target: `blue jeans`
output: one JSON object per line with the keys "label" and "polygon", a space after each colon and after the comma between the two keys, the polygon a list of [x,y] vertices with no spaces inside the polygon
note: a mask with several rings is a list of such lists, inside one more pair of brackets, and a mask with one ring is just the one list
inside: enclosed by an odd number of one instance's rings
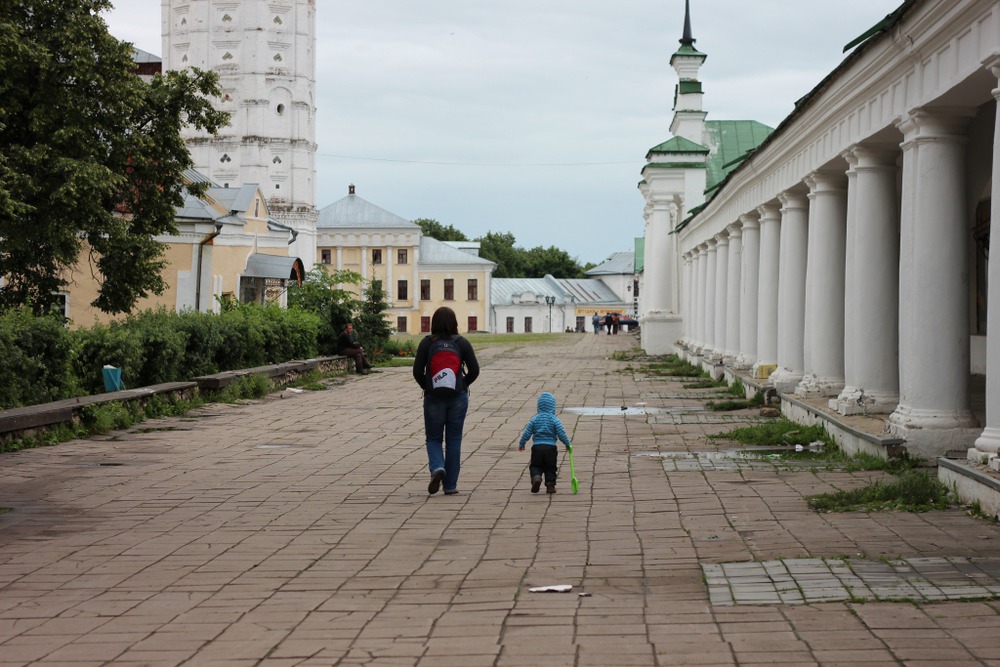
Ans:
{"label": "blue jeans", "polygon": [[453,397],[443,398],[425,395],[423,403],[428,461],[431,474],[438,470],[444,469],[445,475],[443,486],[445,492],[451,492],[456,490],[460,470],[462,433],[468,408],[468,392],[462,392]]}

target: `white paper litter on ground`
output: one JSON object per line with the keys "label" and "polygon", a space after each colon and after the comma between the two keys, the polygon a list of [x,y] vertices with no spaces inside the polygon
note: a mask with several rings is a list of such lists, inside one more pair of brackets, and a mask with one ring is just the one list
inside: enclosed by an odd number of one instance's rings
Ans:
{"label": "white paper litter on ground", "polygon": [[560,584],[562,585],[554,585],[531,588],[529,590],[536,593],[543,592],[555,592],[559,593],[572,591],[573,585]]}

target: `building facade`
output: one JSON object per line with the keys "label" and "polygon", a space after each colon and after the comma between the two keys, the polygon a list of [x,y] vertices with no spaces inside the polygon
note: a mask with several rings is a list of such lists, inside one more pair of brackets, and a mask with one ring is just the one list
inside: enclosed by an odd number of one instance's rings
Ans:
{"label": "building facade", "polygon": [[391,323],[399,333],[428,333],[433,312],[440,306],[448,306],[456,312],[461,333],[491,330],[489,302],[494,263],[471,252],[424,236],[420,227],[361,198],[351,184],[347,196],[321,209],[318,217],[315,262],[332,270],[349,270],[360,274],[366,283],[376,278],[382,281],[389,307],[387,314]]}
{"label": "building facade", "polygon": [[[988,265],[992,194],[997,192],[996,170],[1000,161],[997,99],[1000,95],[1000,3],[995,0],[908,0],[855,43],[849,56],[796,105],[794,112],[707,192],[663,185],[684,182],[690,169],[658,164],[654,148],[644,173],[647,218],[644,290],[652,302],[646,316],[670,322],[652,331],[644,325],[643,343],[648,349],[676,351],[714,371],[725,366],[747,370],[786,394],[824,402],[839,414],[882,413],[889,431],[905,440],[909,451],[929,458],[954,449],[969,448],[971,458],[1000,462],[1000,265]],[[674,65],[682,82],[695,80],[704,55],[694,51],[688,22]],[[697,122],[694,102],[680,95],[672,130],[679,139]],[[695,163],[699,149],[679,140],[672,147],[677,162]],[[985,375],[985,405],[973,406],[970,389]]]}
{"label": "building facade", "polygon": [[224,2],[213,0],[162,0],[163,62],[164,70],[180,70],[191,67],[218,72],[223,93],[216,106],[231,114],[230,125],[213,137],[189,128],[184,131],[197,170],[225,188],[257,183],[266,198],[272,218],[298,232],[289,254],[302,258],[309,269],[315,249],[316,201],[316,112],[315,103],[316,67],[315,0],[248,0]]}

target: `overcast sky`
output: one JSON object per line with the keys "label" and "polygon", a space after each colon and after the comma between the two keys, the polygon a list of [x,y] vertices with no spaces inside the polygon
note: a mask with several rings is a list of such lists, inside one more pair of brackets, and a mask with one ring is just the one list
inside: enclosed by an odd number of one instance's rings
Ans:
{"label": "overcast sky", "polygon": [[[361,197],[406,219],[433,218],[475,238],[489,231],[513,233],[520,247],[558,246],[582,262],[602,262],[612,252],[633,250],[633,238],[643,234],[643,200],[637,189],[647,150],[668,138],[676,76],[669,63],[683,29],[684,0],[317,0],[318,207],[344,197],[351,182]],[[690,0],[696,47],[709,56],[701,72],[709,120],[754,119],[775,127],[802,97],[843,59],[842,47],[896,8],[902,0]],[[160,0],[116,0],[116,8],[105,16],[113,35],[160,56]]]}

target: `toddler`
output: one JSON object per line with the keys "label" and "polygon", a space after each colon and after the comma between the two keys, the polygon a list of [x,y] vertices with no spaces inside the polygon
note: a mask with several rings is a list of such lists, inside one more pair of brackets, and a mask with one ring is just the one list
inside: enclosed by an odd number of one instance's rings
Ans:
{"label": "toddler", "polygon": [[529,469],[531,477],[531,493],[538,493],[544,475],[547,493],[555,493],[558,457],[557,440],[563,442],[569,451],[572,446],[561,422],[555,414],[556,402],[554,395],[544,391],[539,397],[537,403],[538,413],[527,423],[519,443],[519,451],[524,451],[527,440],[533,437]]}

